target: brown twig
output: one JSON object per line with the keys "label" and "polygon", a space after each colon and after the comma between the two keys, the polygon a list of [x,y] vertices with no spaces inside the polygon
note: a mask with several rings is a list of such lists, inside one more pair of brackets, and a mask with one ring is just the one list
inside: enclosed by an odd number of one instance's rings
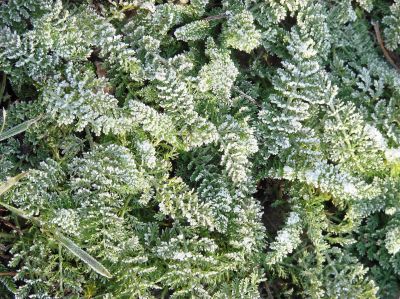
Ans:
{"label": "brown twig", "polygon": [[224,13],[223,14],[211,16],[205,18],[202,20],[208,21],[212,20],[216,20],[223,19],[228,17],[228,14]]}
{"label": "brown twig", "polygon": [[0,276],[14,276],[18,273],[15,272],[0,272]]}
{"label": "brown twig", "polygon": [[261,105],[252,97],[248,95],[242,91],[238,88],[237,87],[233,87],[233,90],[240,94],[241,96],[245,98],[252,103],[258,107],[261,108]]}
{"label": "brown twig", "polygon": [[[99,61],[94,61],[94,64],[96,68],[96,73],[98,78],[106,78],[107,76],[107,70],[103,67],[103,63]],[[113,88],[107,83],[105,87],[103,89],[104,93],[112,94],[113,92]]]}
{"label": "brown twig", "polygon": [[383,40],[381,34],[378,22],[372,22],[378,43],[384,55],[387,60],[396,70],[400,72],[400,68],[394,61],[390,55],[389,51],[385,48]]}

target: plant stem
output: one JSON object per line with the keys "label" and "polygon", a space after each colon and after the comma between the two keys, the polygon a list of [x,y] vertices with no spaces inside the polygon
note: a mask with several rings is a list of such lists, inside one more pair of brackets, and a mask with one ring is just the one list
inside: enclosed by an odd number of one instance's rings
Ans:
{"label": "plant stem", "polygon": [[388,61],[396,70],[400,72],[400,67],[395,63],[387,49],[385,48],[383,40],[380,32],[379,23],[377,22],[372,22],[378,43],[385,57]]}
{"label": "plant stem", "polygon": [[60,242],[59,245],[59,267],[60,283],[60,290],[61,294],[64,294],[63,283],[63,267],[62,262],[63,264],[62,251],[62,246]]}

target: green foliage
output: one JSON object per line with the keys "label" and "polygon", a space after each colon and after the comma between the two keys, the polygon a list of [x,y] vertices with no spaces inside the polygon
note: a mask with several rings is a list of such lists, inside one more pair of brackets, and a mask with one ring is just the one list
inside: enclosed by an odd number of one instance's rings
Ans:
{"label": "green foliage", "polygon": [[222,37],[226,45],[235,49],[249,53],[260,44],[261,32],[257,30],[253,23],[255,22],[251,13],[245,10],[245,11],[236,14],[228,17],[227,25],[222,34]]}
{"label": "green foliage", "polygon": [[210,63],[203,65],[199,73],[199,89],[201,92],[212,91],[214,95],[222,99],[230,99],[230,92],[236,78],[238,71],[230,57],[230,51],[226,49],[218,49],[215,43],[211,38],[207,42],[207,49],[206,53],[210,58]]}
{"label": "green foliage", "polygon": [[400,290],[400,75],[383,55],[370,21],[381,17],[384,43],[397,64],[400,10],[398,0],[391,4],[380,1],[259,0],[125,1],[32,1],[10,0],[0,3],[0,103],[3,108],[0,137],[0,180],[4,181],[0,214],[0,291],[21,298],[239,298],[397,298]]}
{"label": "green foliage", "polygon": [[391,14],[389,15],[384,17],[383,22],[387,27],[384,31],[386,44],[389,49],[391,50],[395,50],[397,49],[400,42],[400,32],[399,28],[400,16],[400,2],[396,1],[394,1],[390,8]]}

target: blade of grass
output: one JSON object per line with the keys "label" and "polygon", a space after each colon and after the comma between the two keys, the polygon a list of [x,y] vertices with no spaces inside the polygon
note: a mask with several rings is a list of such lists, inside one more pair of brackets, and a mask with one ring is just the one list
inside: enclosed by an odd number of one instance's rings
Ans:
{"label": "blade of grass", "polygon": [[[91,268],[99,274],[108,278],[111,278],[112,276],[108,270],[99,262],[97,260],[82,249],[71,240],[58,231],[48,229],[49,231],[55,238],[58,241],[72,253],[85,263]],[[11,212],[21,217],[30,221],[39,226],[44,226],[37,217],[33,217],[29,215],[24,211],[1,201],[0,200],[0,205],[2,206]],[[19,180],[23,177],[27,175],[27,173],[22,173],[9,179],[0,186],[0,196],[7,192],[10,188],[17,184]]]}
{"label": "blade of grass", "polygon": [[72,253],[84,262],[97,273],[108,278],[111,278],[112,276],[108,270],[99,262],[93,257],[83,250],[71,240],[59,232],[55,232],[55,238],[65,247]]}
{"label": "blade of grass", "polygon": [[[111,278],[112,276],[108,270],[99,262],[97,260],[82,249],[71,240],[58,231],[50,230],[48,231],[53,235],[56,240],[66,248],[73,254],[81,260],[96,272],[103,276],[108,277],[106,278]],[[23,211],[19,209],[9,205],[3,202],[0,202],[0,206],[1,205],[6,208],[11,212],[36,224],[40,226],[42,225],[36,217],[32,217],[28,215]]]}
{"label": "blade of grass", "polygon": [[28,129],[31,125],[37,122],[40,118],[40,116],[31,120],[26,121],[5,131],[5,132],[0,133],[0,141],[2,141],[6,139],[16,135],[23,132]]}
{"label": "blade of grass", "polygon": [[[28,174],[28,172],[24,172],[10,178],[2,184],[0,186],[0,196],[7,192],[9,190],[18,183],[19,180],[24,177]],[[2,206],[13,213],[21,217],[29,220],[34,222],[38,222],[38,220],[28,215],[22,210],[14,207],[8,204],[1,201],[0,200],[0,205]]]}
{"label": "blade of grass", "polygon": [[32,217],[27,214],[23,210],[19,209],[0,201],[0,205],[4,207],[11,212],[21,217],[37,224],[40,224],[39,220]]}
{"label": "blade of grass", "polygon": [[4,131],[6,120],[6,118],[7,114],[5,109],[3,107],[2,112],[2,117],[3,115],[2,120],[2,126],[0,132],[0,133]]}
{"label": "blade of grass", "polygon": [[20,179],[24,177],[28,174],[26,171],[8,179],[7,181],[0,185],[0,196],[2,195],[15,185],[17,184]]}

